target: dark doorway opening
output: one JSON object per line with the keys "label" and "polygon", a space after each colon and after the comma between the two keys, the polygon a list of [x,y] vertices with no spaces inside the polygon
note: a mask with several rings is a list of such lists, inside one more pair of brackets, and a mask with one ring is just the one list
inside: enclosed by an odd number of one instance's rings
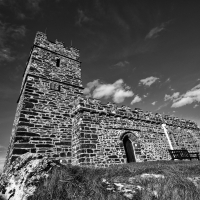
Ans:
{"label": "dark doorway opening", "polygon": [[128,135],[127,135],[123,138],[123,142],[126,154],[127,160],[128,163],[132,162],[136,162],[135,156],[133,148],[132,143],[129,139]]}

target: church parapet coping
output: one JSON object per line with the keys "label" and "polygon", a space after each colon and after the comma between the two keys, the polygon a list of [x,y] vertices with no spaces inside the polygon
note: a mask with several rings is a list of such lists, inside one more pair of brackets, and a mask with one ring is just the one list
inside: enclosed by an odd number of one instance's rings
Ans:
{"label": "church parapet coping", "polygon": [[148,123],[155,123],[162,124],[163,122],[170,126],[171,125],[178,127],[182,127],[182,128],[186,127],[190,129],[194,129],[199,130],[198,126],[197,125],[194,121],[182,119],[168,115],[166,115],[162,116],[162,115],[157,113],[155,114],[151,112],[147,111],[146,112],[140,109],[138,113],[138,108],[134,110],[131,110],[131,108],[127,106],[125,106],[117,107],[116,104],[112,103],[103,104],[98,100],[94,99],[90,99],[82,97],[79,98],[72,103],[74,107],[73,108],[71,114],[75,114],[73,113],[78,111],[76,110],[90,110],[94,112],[101,113],[106,113],[107,115],[111,115],[116,117],[120,117],[130,119],[139,119]]}

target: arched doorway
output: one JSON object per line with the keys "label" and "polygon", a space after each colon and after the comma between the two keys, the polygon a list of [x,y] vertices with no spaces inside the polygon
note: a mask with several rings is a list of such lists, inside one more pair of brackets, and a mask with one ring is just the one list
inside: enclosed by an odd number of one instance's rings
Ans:
{"label": "arched doorway", "polygon": [[126,154],[127,160],[128,163],[132,162],[136,162],[135,155],[133,147],[131,140],[130,140],[128,135],[126,135],[125,137],[124,135],[123,142]]}

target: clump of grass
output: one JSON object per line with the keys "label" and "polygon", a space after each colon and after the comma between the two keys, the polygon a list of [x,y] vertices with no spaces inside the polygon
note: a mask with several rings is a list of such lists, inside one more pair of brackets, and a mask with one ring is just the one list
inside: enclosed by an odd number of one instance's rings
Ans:
{"label": "clump of grass", "polygon": [[[117,180],[123,180],[123,183],[130,184],[127,179],[130,177],[135,177],[135,184],[140,186],[144,189],[137,190],[132,199],[139,200],[200,200],[200,193],[197,187],[186,177],[192,177],[199,176],[200,166],[198,161],[154,161],[156,162],[134,163],[119,165],[114,165],[108,168],[93,168],[74,166],[67,165],[69,166],[54,167],[47,180],[41,180],[38,188],[34,195],[28,198],[28,200],[85,200],[111,200],[118,199],[122,200],[127,199],[123,194],[116,190],[115,192],[107,190],[106,186],[101,182],[104,177],[110,184]],[[145,173],[152,174],[162,174],[166,178],[151,178],[143,179],[140,175]]]}
{"label": "clump of grass", "polygon": [[51,200],[81,200],[79,199],[86,200],[91,200],[96,199],[102,200],[109,199],[107,200],[116,199],[127,199],[120,194],[114,194],[104,189],[101,183],[102,172],[106,169],[93,169],[85,167],[72,166],[64,167],[64,166],[59,168],[55,167],[52,171],[48,179],[43,181],[33,197],[29,197],[28,200],[42,200],[46,199]]}

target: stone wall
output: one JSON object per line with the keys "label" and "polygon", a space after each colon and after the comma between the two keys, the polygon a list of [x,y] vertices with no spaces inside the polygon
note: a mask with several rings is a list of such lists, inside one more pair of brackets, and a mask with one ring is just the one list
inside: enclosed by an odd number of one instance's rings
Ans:
{"label": "stone wall", "polygon": [[44,34],[37,33],[34,45],[31,51],[30,57],[25,71],[19,99],[9,147],[4,168],[5,168],[20,155],[28,152],[42,154],[48,154],[52,157],[64,157],[70,164],[71,160],[71,137],[72,119],[69,113],[73,107],[69,104],[82,94],[81,73],[79,57],[78,51],[73,48],[65,49],[59,41],[55,43],[49,42]]}
{"label": "stone wall", "polygon": [[169,136],[173,146],[176,149],[186,148],[191,152],[195,152],[200,150],[199,147],[200,142],[198,138],[199,134],[199,130],[197,126],[194,122],[183,120],[177,120],[177,118],[170,118],[171,121],[166,120],[172,116],[164,116],[147,112],[145,113],[140,109],[136,109],[133,111],[127,106],[118,107],[114,104],[109,103],[104,105],[100,103],[100,101],[92,99],[80,98],[74,102],[74,106],[72,110],[73,118],[75,123],[73,124],[74,132],[72,138],[73,149],[75,157],[72,157],[72,164],[101,166],[106,167],[113,164],[127,163],[123,140],[124,136],[127,135],[132,142],[133,147],[136,160],[136,162],[163,160],[167,160],[171,159],[167,151],[170,147],[163,129],[162,128],[162,123],[166,123]]}

